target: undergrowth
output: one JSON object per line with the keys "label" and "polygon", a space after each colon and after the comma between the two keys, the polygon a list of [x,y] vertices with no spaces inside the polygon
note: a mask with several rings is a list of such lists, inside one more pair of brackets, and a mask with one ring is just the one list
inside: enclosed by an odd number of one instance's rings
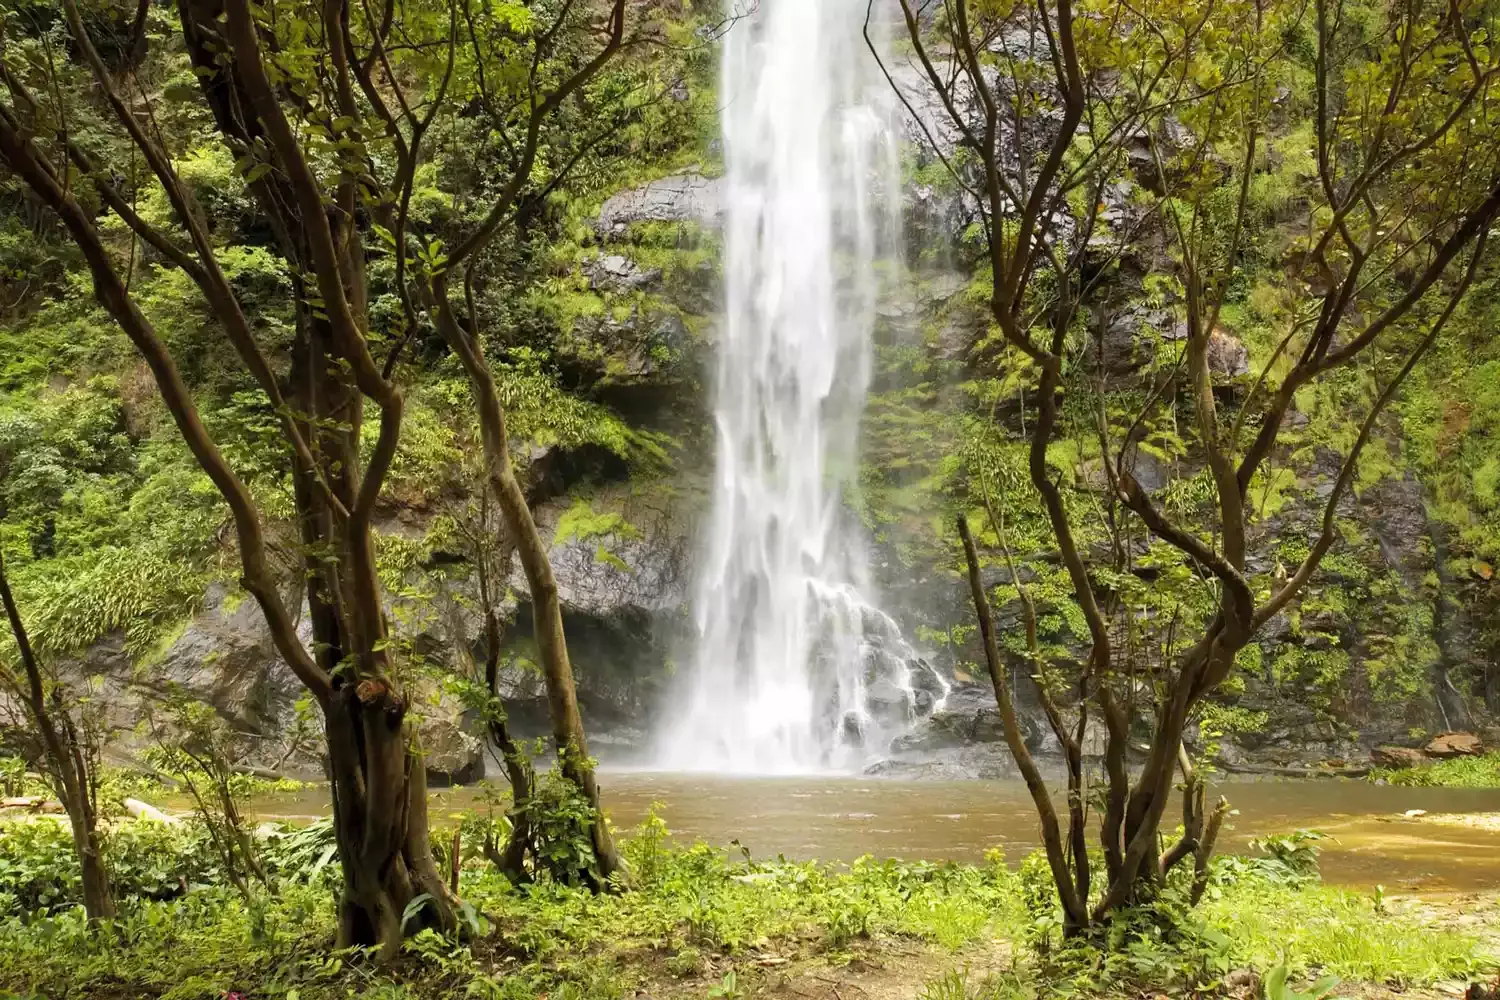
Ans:
{"label": "undergrowth", "polygon": [[476,915],[460,941],[425,931],[411,939],[395,967],[377,968],[358,952],[331,952],[339,874],[328,824],[262,831],[272,888],[243,897],[223,883],[201,831],[192,824],[117,823],[110,830],[110,853],[121,898],[119,918],[106,928],[89,928],[74,901],[65,826],[48,819],[0,826],[0,994],[66,1000],[159,997],[172,1000],[386,998],[480,997],[489,1000],[619,1000],[636,995],[751,996],[775,974],[765,970],[880,955],[899,940],[954,957],[1002,951],[1012,956],[1010,969],[984,979],[956,972],[927,984],[924,1000],[993,1000],[1155,990],[1202,995],[1219,990],[1230,970],[1285,965],[1289,970],[1415,984],[1481,971],[1486,959],[1472,934],[1422,928],[1369,896],[1321,886],[1308,868],[1312,841],[1295,835],[1263,846],[1262,858],[1220,858],[1204,903],[1190,910],[1174,886],[1091,941],[1062,941],[1044,863],[1029,858],[1015,871],[995,852],[981,866],[863,859],[847,866],[749,858],[705,845],[677,846],[654,815],[623,842],[631,877],[629,890],[599,895],[548,878],[514,887],[477,855],[462,858],[460,891]]}

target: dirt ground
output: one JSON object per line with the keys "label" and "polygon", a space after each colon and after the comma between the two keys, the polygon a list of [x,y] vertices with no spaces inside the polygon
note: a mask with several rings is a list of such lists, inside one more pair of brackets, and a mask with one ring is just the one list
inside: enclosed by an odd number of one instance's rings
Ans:
{"label": "dirt ground", "polygon": [[[953,969],[966,972],[970,982],[976,984],[991,972],[1006,967],[1010,959],[1009,944],[999,941],[981,942],[955,953],[926,947],[913,942],[883,942],[869,944],[831,963],[822,959],[799,962],[764,960],[733,963],[738,985],[744,996],[774,1000],[916,1000],[928,983]],[[727,963],[705,970],[704,974],[681,982],[656,984],[635,994],[643,1000],[701,1000],[722,983],[731,966]]]}

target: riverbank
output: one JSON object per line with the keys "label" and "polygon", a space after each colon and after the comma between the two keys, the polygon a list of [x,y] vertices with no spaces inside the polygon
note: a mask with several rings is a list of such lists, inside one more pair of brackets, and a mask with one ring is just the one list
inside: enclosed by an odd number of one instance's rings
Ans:
{"label": "riverbank", "polygon": [[110,835],[123,903],[115,927],[91,932],[68,903],[65,883],[18,898],[16,867],[35,866],[33,883],[64,878],[67,834],[57,822],[39,820],[0,828],[0,887],[12,880],[0,917],[0,995],[55,1000],[221,1000],[330,1000],[352,996],[382,1000],[480,997],[495,1000],[597,1000],[763,997],[832,999],[1009,1000],[1037,996],[1252,994],[1255,976],[1284,963],[1299,977],[1332,974],[1355,985],[1341,996],[1453,994],[1470,980],[1493,976],[1500,950],[1500,898],[1494,891],[1423,898],[1392,891],[1365,892],[1321,884],[1307,869],[1307,855],[1281,850],[1218,859],[1204,904],[1190,912],[1167,897],[1120,930],[1124,945],[1111,952],[1061,946],[1046,869],[1035,856],[1008,859],[998,851],[979,864],[860,860],[850,864],[749,860],[741,850],[675,846],[662,823],[648,820],[624,842],[633,877],[630,891],[599,896],[548,881],[515,889],[474,850],[462,854],[459,892],[472,909],[462,941],[418,934],[393,968],[375,969],[359,954],[330,955],[337,869],[315,827],[268,833],[265,855],[273,892],[256,888],[247,899],[226,886],[187,824],[124,823]]}
{"label": "riverbank", "polygon": [[[980,864],[988,851],[999,848],[1015,861],[1040,847],[1030,795],[1019,781],[946,782],[819,776],[765,778],[607,770],[600,778],[611,815],[623,829],[639,824],[654,805],[680,838],[723,846],[737,841],[759,859],[778,857],[850,862],[864,855]],[[1500,813],[1500,789],[1383,786],[1355,779],[1228,781],[1214,788],[1236,809],[1220,839],[1224,851],[1250,852],[1252,841],[1298,829],[1318,829],[1330,834],[1321,859],[1326,882],[1369,890],[1378,884],[1406,892],[1480,891],[1500,886],[1500,841],[1487,831],[1420,827],[1405,821],[1405,814],[1413,809],[1435,814]],[[256,797],[252,810],[263,819],[324,816],[328,796],[320,784]],[[481,786],[433,790],[432,815],[439,817],[484,807],[486,794]]]}

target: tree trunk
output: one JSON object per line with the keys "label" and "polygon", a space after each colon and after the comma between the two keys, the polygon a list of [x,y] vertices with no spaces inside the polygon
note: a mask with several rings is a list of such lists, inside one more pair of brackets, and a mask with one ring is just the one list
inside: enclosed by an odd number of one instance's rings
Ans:
{"label": "tree trunk", "polygon": [[[381,376],[367,345],[362,251],[347,229],[353,183],[340,186],[345,215],[331,222],[320,185],[284,115],[261,58],[260,35],[248,3],[231,0],[223,5],[181,4],[184,32],[210,106],[230,148],[269,139],[280,168],[253,185],[293,270],[299,337],[290,377],[304,408],[284,407],[276,379],[214,258],[213,248],[167,158],[140,126],[96,57],[92,59],[97,83],[169,194],[197,253],[197,264],[184,252],[173,259],[197,278],[232,344],[278,412],[287,412],[282,429],[290,450],[308,575],[315,648],[309,653],[282,598],[266,545],[264,523],[254,498],[215,444],[169,351],[121,279],[95,222],[21,122],[0,107],[0,158],[60,217],[89,265],[96,297],[140,352],[186,445],[230,507],[241,563],[241,586],[257,600],[279,653],[317,701],[325,717],[340,859],[346,877],[339,938],[346,945],[375,945],[387,960],[399,950],[404,910],[417,896],[429,895],[417,924],[454,928],[453,906],[431,856],[427,824],[424,769],[411,751],[403,698],[394,690],[370,522],[399,439],[403,399],[399,388]],[[379,434],[369,461],[360,467],[360,422],[365,397],[379,406]],[[93,54],[75,4],[68,2],[69,23],[83,51]],[[309,305],[314,289],[324,308],[315,313]],[[223,61],[225,39],[235,54],[232,64]]]}
{"label": "tree trunk", "polygon": [[430,289],[436,322],[441,334],[463,363],[475,394],[489,481],[521,559],[531,595],[535,635],[548,694],[549,710],[561,773],[581,790],[593,809],[590,835],[600,876],[606,879],[620,868],[619,857],[600,805],[600,796],[580,714],[565,635],[560,600],[545,541],[537,527],[510,460],[505,418],[493,378],[480,344],[459,326],[448,302],[445,284],[439,277]]}
{"label": "tree trunk", "polygon": [[[491,841],[486,840],[485,849],[490,859],[504,875],[514,883],[522,882],[527,878],[523,862],[532,837],[529,807],[535,784],[535,775],[530,763],[509,732],[502,705],[499,716],[490,720],[489,729],[491,740],[502,756],[512,792],[512,831],[503,851],[496,849]],[[498,672],[500,633],[498,617],[489,601],[489,592],[486,584],[484,597],[486,601],[486,687],[492,696],[499,700]]]}
{"label": "tree trunk", "polygon": [[1021,772],[1038,813],[1045,852],[1064,912],[1064,922],[1069,935],[1075,934],[1088,925],[1087,898],[1080,895],[1068,862],[1059,820],[1047,786],[1023,737],[1013,703],[996,637],[988,600],[983,583],[980,562],[966,517],[960,513],[956,521],[964,549],[971,595],[983,643],[986,661],[1000,712],[1005,739],[1012,756]]}
{"label": "tree trunk", "polygon": [[83,898],[86,915],[91,920],[113,919],[115,913],[111,883],[92,810],[88,810],[86,820],[82,822],[74,815],[74,809],[70,807],[69,811],[75,846],[81,865]]}
{"label": "tree trunk", "polygon": [[68,815],[76,854],[80,863],[85,911],[91,921],[111,919],[115,912],[109,876],[99,838],[88,764],[76,730],[65,717],[61,727],[48,706],[40,667],[9,586],[3,558],[0,554],[0,598],[26,674],[26,686],[18,689],[41,739],[48,769]]}
{"label": "tree trunk", "polygon": [[[339,907],[337,947],[375,946],[382,962],[395,958],[405,932],[425,926],[448,932],[457,926],[452,898],[434,860],[429,839],[424,765],[412,751],[404,718],[407,705],[381,680],[368,679],[339,687],[327,716],[330,777],[338,851],[345,880]],[[407,906],[424,894],[429,898],[407,919]]]}

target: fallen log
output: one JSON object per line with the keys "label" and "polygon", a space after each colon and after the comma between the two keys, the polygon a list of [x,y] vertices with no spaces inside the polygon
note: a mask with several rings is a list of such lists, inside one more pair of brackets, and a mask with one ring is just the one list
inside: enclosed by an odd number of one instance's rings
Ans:
{"label": "fallen log", "polygon": [[0,798],[0,808],[22,808],[27,809],[40,808],[45,800],[40,796],[16,796]]}
{"label": "fallen log", "polygon": [[235,773],[272,781],[290,781],[297,780],[290,775],[270,768],[240,764],[234,764],[230,769]]}
{"label": "fallen log", "polygon": [[12,797],[0,798],[0,809],[15,809],[37,814],[59,814],[65,812],[65,808],[60,802],[39,796]]}
{"label": "fallen log", "polygon": [[126,798],[123,804],[128,813],[136,819],[146,819],[170,825],[175,825],[181,822],[178,818],[171,816],[157,808],[140,800],[132,798]]}

